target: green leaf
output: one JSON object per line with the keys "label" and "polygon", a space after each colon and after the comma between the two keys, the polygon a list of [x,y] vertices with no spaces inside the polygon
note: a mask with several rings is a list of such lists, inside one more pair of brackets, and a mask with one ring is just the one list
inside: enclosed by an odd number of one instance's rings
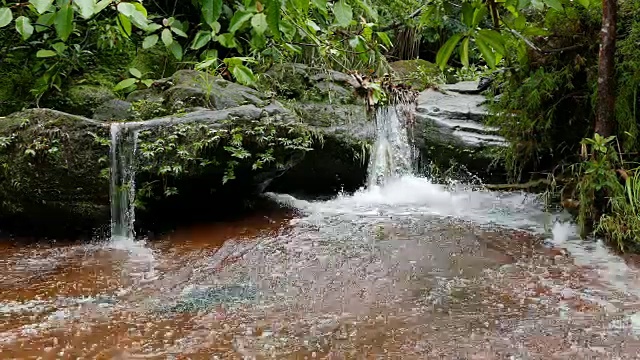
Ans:
{"label": "green leaf", "polygon": [[44,50],[40,50],[36,53],[36,57],[41,58],[53,57],[57,55],[58,54],[54,51],[50,50],[46,50],[42,49]]}
{"label": "green leaf", "polygon": [[180,36],[187,38],[188,36],[184,31],[176,27],[171,27],[171,31]]}
{"label": "green leaf", "polygon": [[155,32],[156,31],[162,28],[162,25],[160,25],[156,23],[152,23],[148,24],[146,31],[149,33]]}
{"label": "green leaf", "polygon": [[265,14],[260,13],[255,15],[254,15],[251,20],[251,24],[254,30],[259,34],[263,34],[267,29],[268,28],[267,17]]}
{"label": "green leaf", "polygon": [[18,32],[22,35],[23,40],[27,40],[33,33],[34,29],[32,25],[31,24],[30,19],[24,16],[21,16],[16,19],[15,23],[15,27]]}
{"label": "green leaf", "polygon": [[75,4],[79,10],[80,14],[84,19],[88,19],[92,17],[95,13],[95,4],[94,0],[74,0],[72,4]]}
{"label": "green leaf", "polygon": [[173,37],[170,30],[166,28],[162,30],[161,36],[162,40],[165,46],[168,47],[174,42],[173,39]]}
{"label": "green leaf", "polygon": [[233,48],[237,46],[234,35],[230,33],[226,33],[218,36],[217,36],[216,40],[223,46],[229,48]]}
{"label": "green leaf", "polygon": [[531,4],[531,0],[518,0],[517,8],[520,10],[524,9],[530,6]]}
{"label": "green leaf", "polygon": [[483,57],[487,64],[491,69],[495,68],[495,60],[496,62],[495,56],[489,45],[485,42],[484,42],[482,38],[476,37],[475,41],[478,48],[483,56]]}
{"label": "green leaf", "polygon": [[564,9],[562,3],[558,0],[543,0],[544,3],[551,8],[557,11],[563,11]]}
{"label": "green leaf", "polygon": [[182,47],[178,42],[174,41],[167,47],[170,51],[178,61],[181,61],[183,57],[183,51]]}
{"label": "green leaf", "polygon": [[157,34],[153,34],[153,35],[148,36],[143,40],[143,44],[142,45],[143,49],[148,49],[156,45],[159,39],[159,37]]}
{"label": "green leaf", "polygon": [[477,38],[481,38],[483,42],[487,43],[489,45],[497,52],[501,54],[506,54],[506,50],[504,46],[505,41],[501,34],[494,30],[483,29],[479,30],[476,36]]}
{"label": "green leaf", "polygon": [[312,5],[318,10],[321,14],[326,15],[328,14],[327,5],[327,1],[325,0],[311,0]]}
{"label": "green leaf", "polygon": [[[266,19],[270,30],[272,34],[276,39],[280,40],[280,24],[281,0],[267,0],[266,4],[265,11],[267,17]],[[325,6],[326,9],[326,3]]]}
{"label": "green leaf", "polygon": [[465,67],[469,67],[469,37],[465,37],[462,41],[461,43],[460,50],[460,57],[461,61],[464,66]]}
{"label": "green leaf", "polygon": [[63,42],[58,42],[51,45],[51,46],[59,55],[63,55],[64,53],[68,48],[68,46]]}
{"label": "green leaf", "polygon": [[228,31],[233,34],[234,33],[241,28],[244,23],[250,19],[253,15],[253,13],[245,11],[236,11],[230,22],[229,29]]}
{"label": "green leaf", "polygon": [[138,69],[134,68],[130,68],[129,70],[130,74],[134,76],[134,77],[139,79],[140,78],[142,77],[142,74]]}
{"label": "green leaf", "polygon": [[35,26],[35,31],[40,32],[47,30],[53,25],[56,13],[47,13],[42,15],[37,19]]}
{"label": "green leaf", "polygon": [[448,61],[456,46],[461,39],[463,34],[456,34],[449,38],[445,43],[439,50],[436,56],[436,64],[442,69],[444,69]]}
{"label": "green leaf", "polygon": [[152,79],[144,79],[146,80],[141,80],[142,83],[148,87],[150,87],[154,82],[154,80]]}
{"label": "green leaf", "polygon": [[378,22],[378,16],[377,12],[364,1],[362,0],[357,0],[358,5],[363,9],[366,14],[368,19],[374,22]]}
{"label": "green leaf", "polygon": [[120,31],[126,36],[129,37],[132,35],[132,26],[131,22],[128,17],[122,14],[118,14],[118,18],[117,16]]}
{"label": "green leaf", "polygon": [[223,0],[201,0],[202,4],[202,9],[203,19],[207,24],[211,26],[214,22],[218,20],[222,12]]}
{"label": "green leaf", "polygon": [[95,11],[94,11],[96,14],[100,12],[109,6],[112,2],[112,0],[101,0],[97,2],[95,6]]}
{"label": "green leaf", "polygon": [[482,6],[479,8],[475,9],[473,16],[473,19],[471,27],[477,27],[485,18],[488,14],[488,11],[487,6]]}
{"label": "green leaf", "polygon": [[211,40],[212,36],[210,31],[199,31],[196,35],[193,42],[191,46],[191,49],[197,50],[203,47],[208,44]]}
{"label": "green leaf", "polygon": [[378,36],[385,46],[390,47],[388,48],[393,47],[393,45],[387,33],[383,32],[376,32],[377,37]]}
{"label": "green leaf", "polygon": [[0,8],[0,28],[4,27],[10,24],[13,18],[13,14],[9,8]]}
{"label": "green leaf", "polygon": [[349,26],[353,18],[353,12],[351,6],[344,1],[345,0],[341,0],[335,4],[333,9],[335,17],[336,23],[341,26],[345,27]]}
{"label": "green leaf", "polygon": [[303,14],[305,15],[308,13],[309,7],[309,0],[293,0],[296,8]]}
{"label": "green leaf", "polygon": [[462,22],[468,27],[472,27],[474,17],[475,9],[472,3],[466,2],[462,4]]}
{"label": "green leaf", "polygon": [[255,82],[255,77],[253,73],[250,69],[243,65],[237,65],[232,68],[231,72],[238,82],[244,85],[253,85]]}
{"label": "green leaf", "polygon": [[583,7],[588,8],[590,7],[590,0],[577,0]]}
{"label": "green leaf", "polygon": [[131,3],[127,2],[120,2],[117,6],[117,10],[123,15],[129,17],[133,15],[136,10],[135,6]]}
{"label": "green leaf", "polygon": [[59,37],[62,41],[66,41],[72,32],[73,28],[73,21],[74,13],[73,9],[70,4],[64,4],[58,11],[55,18],[54,23],[55,29]]}
{"label": "green leaf", "polygon": [[145,7],[139,2],[133,2],[134,6],[138,12],[140,12],[146,19],[148,15],[148,13]]}
{"label": "green leaf", "polygon": [[116,85],[114,88],[114,91],[119,91],[128,88],[137,83],[138,79],[134,78],[129,78],[124,80],[123,80],[117,84]]}
{"label": "green leaf", "polygon": [[54,1],[55,0],[30,0],[29,3],[31,3],[39,14],[43,14],[45,12],[50,8]]}

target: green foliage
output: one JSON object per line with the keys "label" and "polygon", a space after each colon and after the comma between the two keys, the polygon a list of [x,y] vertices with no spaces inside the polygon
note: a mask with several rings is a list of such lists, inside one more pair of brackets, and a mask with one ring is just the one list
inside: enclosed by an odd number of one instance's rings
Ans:
{"label": "green foliage", "polygon": [[[253,172],[284,169],[291,156],[311,150],[312,134],[305,126],[299,123],[290,123],[268,118],[267,119],[246,121],[229,119],[221,124],[185,124],[142,131],[139,140],[140,171],[162,179],[161,183],[154,181],[142,181],[140,188],[141,202],[144,198],[174,195],[176,191],[174,183],[186,175],[208,174],[213,177],[218,177],[223,185],[235,179],[240,174],[246,176]],[[212,183],[212,188],[216,188],[218,184]]]}

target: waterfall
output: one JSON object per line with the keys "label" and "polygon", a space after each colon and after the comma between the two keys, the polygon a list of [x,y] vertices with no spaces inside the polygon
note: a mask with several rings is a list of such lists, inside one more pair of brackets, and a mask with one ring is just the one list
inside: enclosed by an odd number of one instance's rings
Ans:
{"label": "waterfall", "polygon": [[133,239],[135,235],[134,230],[135,212],[134,208],[135,188],[135,163],[134,165],[138,136],[138,131],[128,129],[120,123],[111,123],[110,174],[111,179],[110,186],[111,224],[111,237],[112,241],[128,239]]}
{"label": "waterfall", "polygon": [[409,138],[406,125],[408,121],[407,116],[412,110],[409,105],[400,103],[400,104],[378,108],[375,115],[375,124],[376,136],[368,167],[367,185],[369,188],[383,185],[390,180],[413,174],[414,164],[413,150],[409,142]]}

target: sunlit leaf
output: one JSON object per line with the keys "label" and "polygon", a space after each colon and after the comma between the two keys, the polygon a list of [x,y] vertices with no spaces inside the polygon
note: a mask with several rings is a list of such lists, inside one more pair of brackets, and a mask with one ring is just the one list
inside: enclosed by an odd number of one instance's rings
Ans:
{"label": "sunlit leaf", "polygon": [[22,35],[23,40],[27,40],[33,34],[34,30],[33,26],[31,24],[30,19],[24,16],[21,16],[16,19],[15,23],[15,27],[18,32]]}
{"label": "sunlit leaf", "polygon": [[191,46],[191,49],[197,50],[203,47],[208,44],[211,40],[212,39],[210,31],[199,31],[196,35],[194,40]]}
{"label": "sunlit leaf", "polygon": [[143,49],[148,49],[156,45],[159,39],[159,36],[156,34],[152,34],[154,35],[147,36],[143,41],[143,45],[142,43]]}
{"label": "sunlit leaf", "polygon": [[29,3],[31,3],[39,14],[43,14],[45,12],[50,8],[54,1],[55,0],[30,0]]}
{"label": "sunlit leaf", "polygon": [[0,8],[0,28],[4,27],[10,24],[13,18],[13,14],[9,8]]}
{"label": "sunlit leaf", "polygon": [[227,33],[217,36],[216,40],[222,45],[225,47],[229,48],[233,48],[237,46],[234,35],[230,33]]}
{"label": "sunlit leaf", "polygon": [[253,85],[255,82],[255,77],[252,71],[247,67],[243,65],[235,65],[231,71],[236,80],[240,83],[244,85]]}
{"label": "sunlit leaf", "polygon": [[184,31],[177,27],[171,27],[171,31],[178,35],[182,37],[188,37],[188,36]]}
{"label": "sunlit leaf", "polygon": [[174,42],[173,39],[173,37],[170,30],[165,28],[162,32],[161,35],[162,40],[165,46],[168,47]]}
{"label": "sunlit leaf", "polygon": [[132,33],[132,26],[131,22],[128,17],[122,14],[118,14],[118,21],[119,27],[121,32],[128,37],[130,37]]}
{"label": "sunlit leaf", "polygon": [[54,25],[59,38],[64,41],[66,41],[72,32],[74,23],[73,22],[74,11],[70,4],[64,4],[58,11],[55,18]]}
{"label": "sunlit leaf", "polygon": [[131,3],[127,2],[119,2],[117,6],[117,10],[122,14],[128,17],[132,16],[133,14],[136,10],[135,6]]}
{"label": "sunlit leaf", "polygon": [[459,41],[461,40],[463,34],[455,34],[445,42],[445,43],[439,50],[436,56],[436,64],[443,70],[447,64],[450,57]]}
{"label": "sunlit leaf", "polygon": [[491,69],[495,68],[495,63],[496,61],[495,56],[489,45],[480,38],[476,37],[475,42],[483,57],[487,64]]}
{"label": "sunlit leaf", "polygon": [[114,91],[119,91],[128,88],[137,83],[138,80],[134,78],[129,78],[124,80],[123,80],[117,84],[116,85],[114,88]]}
{"label": "sunlit leaf", "polygon": [[477,38],[481,38],[483,42],[487,43],[489,45],[499,53],[501,54],[505,54],[506,50],[504,46],[505,41],[501,34],[495,30],[483,29],[479,30],[476,36]]}
{"label": "sunlit leaf", "polygon": [[377,32],[376,35],[378,36],[385,46],[390,47],[394,46],[393,45],[387,33],[383,32]]}
{"label": "sunlit leaf", "polygon": [[471,27],[473,23],[474,13],[475,13],[475,9],[472,3],[466,2],[462,4],[462,21],[467,27]]}
{"label": "sunlit leaf", "polygon": [[79,11],[81,17],[85,18],[83,19],[88,19],[92,17],[95,13],[95,4],[94,0],[74,0],[72,4],[76,5]]}
{"label": "sunlit leaf", "polygon": [[136,78],[141,78],[142,76],[142,74],[138,69],[134,68],[130,68],[129,70],[130,74],[134,76]]}
{"label": "sunlit leaf", "polygon": [[251,20],[251,24],[254,30],[259,34],[263,34],[267,29],[268,28],[267,17],[265,14],[260,13],[255,15],[254,15]]}
{"label": "sunlit leaf", "polygon": [[341,26],[344,27],[348,27],[353,19],[353,12],[351,6],[344,1],[345,0],[340,0],[335,4],[333,9],[336,23]]}
{"label": "sunlit leaf", "polygon": [[469,65],[469,37],[465,37],[462,41],[461,43],[460,50],[460,58],[462,63],[464,67],[468,67]]}
{"label": "sunlit leaf", "polygon": [[231,33],[234,33],[241,28],[243,24],[253,17],[253,13],[245,11],[236,11],[230,22],[229,29],[228,31]]}
{"label": "sunlit leaf", "polygon": [[41,58],[53,57],[57,55],[56,51],[48,50],[42,49],[44,50],[40,50],[36,53],[36,57]]}

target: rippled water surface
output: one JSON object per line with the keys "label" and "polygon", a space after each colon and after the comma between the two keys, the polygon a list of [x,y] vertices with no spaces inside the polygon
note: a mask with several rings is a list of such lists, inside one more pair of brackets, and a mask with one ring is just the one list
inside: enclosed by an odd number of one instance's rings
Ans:
{"label": "rippled water surface", "polygon": [[0,246],[0,358],[5,359],[215,359],[581,359],[638,359],[640,316],[634,314],[640,303],[637,270],[597,242],[576,240],[572,226],[560,223],[561,218],[543,213],[532,199],[522,195],[446,189],[419,178],[405,177],[382,186],[326,201],[306,202],[287,195],[268,194],[284,208],[280,211],[258,214],[238,221],[182,229],[157,241],[116,240],[82,245],[13,246],[7,241]]}

